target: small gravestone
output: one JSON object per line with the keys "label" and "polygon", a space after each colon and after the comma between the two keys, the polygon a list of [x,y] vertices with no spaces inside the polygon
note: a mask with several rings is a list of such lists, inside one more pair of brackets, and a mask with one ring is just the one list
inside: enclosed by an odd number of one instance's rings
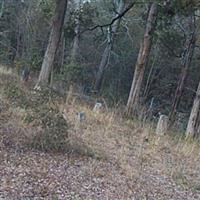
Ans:
{"label": "small gravestone", "polygon": [[24,67],[21,73],[21,81],[23,82],[27,82],[29,78],[30,74],[30,69],[29,71],[28,67]]}
{"label": "small gravestone", "polygon": [[99,112],[102,108],[103,107],[102,103],[96,103],[93,109],[93,112]]}
{"label": "small gravestone", "polygon": [[86,116],[85,112],[78,112],[77,115],[77,119],[79,122],[83,122],[86,118]]}
{"label": "small gravestone", "polygon": [[164,135],[167,131],[169,119],[166,115],[160,115],[156,130],[156,134],[159,135]]}

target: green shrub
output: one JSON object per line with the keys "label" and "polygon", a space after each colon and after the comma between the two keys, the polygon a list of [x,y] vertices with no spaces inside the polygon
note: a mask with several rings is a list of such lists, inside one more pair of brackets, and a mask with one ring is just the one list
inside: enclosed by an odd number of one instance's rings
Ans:
{"label": "green shrub", "polygon": [[68,126],[66,122],[63,118],[61,114],[55,109],[50,109],[43,107],[40,112],[35,115],[39,118],[37,125],[42,127],[41,131],[34,134],[31,141],[31,146],[35,149],[41,150],[44,151],[61,152],[65,152],[68,147]]}
{"label": "green shrub", "polygon": [[60,112],[58,107],[55,103],[57,99],[57,96],[49,89],[43,91],[35,93],[30,100],[29,107],[30,111],[27,114],[24,120],[24,122],[28,123],[32,123],[32,126],[36,127],[40,127],[40,131],[35,133],[32,137],[30,142],[30,146],[33,148],[44,151],[52,151],[61,152],[66,151],[64,150],[68,148],[68,125]]}
{"label": "green shrub", "polygon": [[[25,126],[30,125],[33,129],[30,136],[27,140],[22,143],[27,146],[38,150],[47,151],[51,151],[62,152],[68,149],[68,125],[66,121],[63,117],[59,110],[57,103],[60,97],[55,93],[51,89],[47,88],[41,91],[36,92],[28,90],[20,84],[18,80],[13,77],[7,76],[8,77],[3,76],[1,80],[5,80],[3,87],[1,88],[4,98],[7,99],[11,108],[24,108],[23,122]],[[19,140],[24,136],[19,136]]]}
{"label": "green shrub", "polygon": [[70,82],[76,82],[82,80],[83,80],[84,74],[83,70],[85,69],[81,66],[75,63],[71,63],[67,65],[65,65],[64,72],[65,79]]}

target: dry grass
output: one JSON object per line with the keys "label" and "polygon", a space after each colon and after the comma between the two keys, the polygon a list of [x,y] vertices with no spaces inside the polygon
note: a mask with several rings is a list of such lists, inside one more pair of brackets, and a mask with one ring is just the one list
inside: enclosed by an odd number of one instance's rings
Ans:
{"label": "dry grass", "polygon": [[[38,182],[39,186],[35,186],[34,194],[41,195],[45,195],[35,199],[144,199],[200,199],[200,154],[199,141],[185,141],[178,132],[176,137],[169,135],[159,137],[155,135],[153,127],[149,124],[141,125],[140,122],[126,119],[121,116],[119,110],[106,109],[99,112],[93,112],[92,110],[94,103],[81,102],[70,92],[67,98],[67,103],[63,100],[59,101],[55,100],[53,106],[58,108],[69,125],[67,130],[68,134],[68,148],[67,153],[63,151],[63,155],[42,153],[35,154],[35,149],[30,149],[26,152],[19,154],[23,149],[24,141],[30,140],[32,135],[36,134],[41,131],[41,126],[34,123],[27,123],[27,113],[29,116],[32,110],[29,108],[13,104],[1,93],[0,104],[0,158],[2,161],[0,168],[6,171],[11,170],[14,165],[14,170],[24,170],[29,174],[19,180],[17,172],[13,178],[22,189],[25,195],[31,190],[26,191],[23,181],[30,175],[32,182],[28,184],[33,186],[33,182]],[[14,199],[14,197],[8,197],[5,191],[5,183],[0,183],[0,200],[2,190],[6,199]],[[83,111],[87,117],[81,123],[76,114]],[[16,189],[18,197],[21,190],[14,183],[10,183]],[[4,182],[9,180],[9,175],[2,174]],[[54,187],[47,182],[53,180]],[[39,142],[41,142],[46,138],[40,138]],[[26,91],[26,87],[22,86],[23,91]],[[73,192],[78,196],[74,196],[70,193]],[[85,183],[89,184],[83,189]],[[67,161],[68,168],[65,167]],[[97,188],[94,192],[92,188]],[[62,191],[62,195],[57,191]],[[47,105],[51,107],[52,103]],[[98,190],[100,194],[98,197]],[[71,184],[70,188],[67,187]]]}
{"label": "dry grass", "polygon": [[12,74],[12,70],[10,67],[9,70],[6,66],[0,65],[0,74],[2,74],[7,75],[7,74],[11,75]]}
{"label": "dry grass", "polygon": [[[97,113],[93,112],[91,107],[85,104],[77,104],[72,99],[71,103],[62,106],[63,111],[68,121],[74,125],[74,129],[71,133],[71,137],[77,137],[90,147],[90,149],[97,153],[98,157],[107,159],[109,162],[113,162],[119,166],[126,175],[131,178],[141,178],[144,173],[148,170],[152,170],[161,175],[168,176],[176,183],[181,186],[188,189],[200,186],[197,184],[200,180],[200,174],[198,173],[200,168],[200,145],[199,141],[186,141],[178,132],[176,137],[168,135],[167,136],[159,137],[154,134],[154,129],[152,129],[151,125],[142,126],[139,122],[127,120],[118,115],[116,110]],[[81,111],[86,112],[86,120],[82,122],[79,122],[76,117],[76,113],[80,112]]]}

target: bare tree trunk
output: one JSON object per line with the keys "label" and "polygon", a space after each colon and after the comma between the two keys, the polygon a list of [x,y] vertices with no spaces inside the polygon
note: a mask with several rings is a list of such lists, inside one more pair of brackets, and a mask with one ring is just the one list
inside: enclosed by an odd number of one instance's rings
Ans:
{"label": "bare tree trunk", "polygon": [[79,11],[80,12],[82,0],[78,0],[78,2],[75,2],[75,10],[76,14],[75,19],[75,28],[74,30],[75,34],[72,47],[71,56],[71,62],[76,62],[79,54],[79,50],[80,36],[80,15]]}
{"label": "bare tree trunk", "polygon": [[0,13],[0,19],[3,15],[4,11],[4,4],[5,4],[4,0],[3,0],[1,4]]}
{"label": "bare tree trunk", "polygon": [[196,92],[196,96],[194,100],[192,109],[190,115],[186,131],[186,136],[187,138],[192,137],[196,136],[195,135],[195,129],[197,122],[199,112],[200,104],[200,81]]}
{"label": "bare tree trunk", "polygon": [[24,33],[22,33],[20,25],[18,27],[17,35],[17,39],[16,54],[16,58],[21,58],[22,56],[22,52],[23,50],[22,51],[23,45],[22,43],[23,43],[22,39],[23,35],[22,34]]}
{"label": "bare tree trunk", "polygon": [[96,91],[100,91],[103,79],[104,72],[107,67],[108,63],[109,65],[109,60],[112,47],[112,44],[110,43],[108,43],[102,55],[100,65],[99,64],[98,70],[96,76],[95,84],[94,89]]}
{"label": "bare tree trunk", "polygon": [[37,84],[36,84],[35,88],[38,89],[40,88],[40,85],[47,84],[49,83],[50,75],[52,70],[56,52],[58,48],[61,35],[67,6],[67,0],[57,0],[56,3],[55,15],[53,21],[50,36],[49,41],[45,54],[43,61],[42,66]]}
{"label": "bare tree trunk", "polygon": [[54,71],[54,72],[59,73],[61,73],[62,74],[64,65],[65,57],[65,41],[64,32],[62,32],[60,40],[59,46],[57,50],[56,57],[54,61],[54,66],[55,64],[56,68]]}
{"label": "bare tree trunk", "polygon": [[79,46],[80,40],[79,42],[80,36],[80,21],[77,17],[76,21],[75,34],[75,35],[72,48],[71,57],[71,62],[76,62],[79,55]]}
{"label": "bare tree trunk", "polygon": [[[113,23],[112,27],[108,29],[107,37],[107,41],[106,46],[102,55],[100,63],[98,67],[98,68],[95,81],[94,90],[96,91],[100,91],[102,84],[104,73],[109,63],[110,54],[111,52],[115,36],[120,23],[120,18]],[[121,13],[123,12],[125,5],[124,0],[120,0],[117,13],[118,13],[117,16]]]}
{"label": "bare tree trunk", "polygon": [[146,26],[146,28],[143,40],[140,45],[140,48],[137,60],[135,67],[135,70],[131,88],[129,95],[129,96],[126,109],[126,114],[129,115],[130,115],[137,110],[136,109],[139,103],[139,95],[141,88],[143,78],[145,69],[151,49],[152,43],[152,35],[154,32],[156,24],[157,14],[157,3],[152,3],[149,10]]}
{"label": "bare tree trunk", "polygon": [[62,47],[61,51],[61,55],[60,68],[60,73],[63,73],[65,58],[65,42],[66,44],[65,38],[63,33],[62,40],[62,45],[61,49]]}
{"label": "bare tree trunk", "polygon": [[185,42],[185,46],[184,51],[182,58],[181,64],[182,70],[180,76],[175,94],[175,96],[172,105],[172,109],[169,116],[170,122],[172,125],[175,119],[176,112],[180,103],[181,98],[183,91],[185,83],[188,73],[188,71],[190,67],[194,52],[196,40],[195,35],[195,19],[194,15],[191,15],[189,20],[189,24],[188,25],[190,30]]}
{"label": "bare tree trunk", "polygon": [[155,71],[154,73],[154,69],[156,62],[159,50],[158,45],[158,39],[155,44],[156,53],[155,51],[153,60],[148,76],[144,91],[143,96],[144,101],[146,100],[151,86],[151,82],[152,82]]}

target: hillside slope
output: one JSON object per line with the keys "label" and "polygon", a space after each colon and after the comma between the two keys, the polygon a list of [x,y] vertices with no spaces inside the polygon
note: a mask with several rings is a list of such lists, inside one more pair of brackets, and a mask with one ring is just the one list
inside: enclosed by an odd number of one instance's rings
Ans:
{"label": "hillside slope", "polygon": [[[68,200],[81,199],[97,199],[102,200],[107,199],[120,200],[125,199],[146,200],[167,200],[171,199],[176,200],[187,200],[200,199],[200,150],[198,142],[186,142],[179,137],[165,136],[161,138],[156,137],[151,127],[141,127],[138,122],[123,119],[116,110],[104,111],[97,113],[93,112],[91,106],[84,102],[77,101],[77,97],[71,95],[67,103],[61,98],[56,97],[52,92],[47,95],[39,94],[19,82],[17,77],[13,76],[11,72],[1,70],[0,75],[0,199],[5,199],[12,200],[18,199],[22,200],[43,199],[64,199]],[[86,119],[82,122],[78,122],[76,113],[83,111],[86,115]]]}

